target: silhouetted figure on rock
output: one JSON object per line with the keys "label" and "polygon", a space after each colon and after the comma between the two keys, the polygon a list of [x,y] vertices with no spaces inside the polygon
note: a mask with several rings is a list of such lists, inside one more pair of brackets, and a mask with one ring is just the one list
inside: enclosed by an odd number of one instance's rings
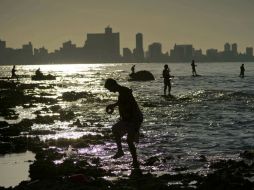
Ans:
{"label": "silhouetted figure on rock", "polygon": [[244,78],[244,74],[245,70],[244,65],[243,63],[240,68],[240,75],[238,75],[242,78]]}
{"label": "silhouetted figure on rock", "polygon": [[196,69],[197,64],[196,66],[195,63],[195,61],[193,59],[191,64],[192,70],[192,76],[197,76]]}
{"label": "silhouetted figure on rock", "polygon": [[138,142],[139,135],[139,131],[141,124],[143,121],[143,115],[139,108],[139,107],[133,95],[132,94],[132,90],[126,87],[122,86],[121,86],[113,79],[110,78],[106,80],[105,84],[105,88],[109,90],[111,92],[117,92],[119,93],[118,100],[116,103],[108,105],[106,108],[106,112],[110,114],[113,113],[115,107],[118,106],[119,110],[120,117],[120,121],[113,125],[112,130],[117,146],[117,153],[112,157],[115,159],[122,157],[124,153],[122,149],[121,139],[126,133],[127,135],[127,141],[129,148],[131,154],[133,159],[133,163],[132,164],[134,168],[139,168],[139,164],[137,158],[136,148],[134,142]]}
{"label": "silhouetted figure on rock", "polygon": [[41,69],[39,67],[35,72],[35,76],[38,77],[43,77],[43,73],[39,70]]}
{"label": "silhouetted figure on rock", "polygon": [[134,64],[131,68],[131,74],[134,74],[135,72],[135,66]]}
{"label": "silhouetted figure on rock", "polygon": [[162,74],[164,79],[164,95],[166,95],[166,91],[168,87],[168,95],[171,95],[171,80],[172,76],[170,74],[170,70],[167,64],[165,66],[164,64],[164,69]]}

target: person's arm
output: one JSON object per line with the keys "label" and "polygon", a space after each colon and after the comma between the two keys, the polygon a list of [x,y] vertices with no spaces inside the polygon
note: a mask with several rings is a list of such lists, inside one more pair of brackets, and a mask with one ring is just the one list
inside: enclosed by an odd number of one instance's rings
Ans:
{"label": "person's arm", "polygon": [[110,114],[114,112],[114,109],[117,105],[118,107],[118,100],[116,103],[108,105],[106,108],[106,112]]}

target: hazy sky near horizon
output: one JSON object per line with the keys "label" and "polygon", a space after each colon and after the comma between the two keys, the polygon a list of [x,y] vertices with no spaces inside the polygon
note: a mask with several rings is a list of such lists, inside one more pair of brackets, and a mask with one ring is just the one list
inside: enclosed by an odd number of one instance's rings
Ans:
{"label": "hazy sky near horizon", "polygon": [[125,47],[134,48],[135,44],[135,34],[139,32],[143,33],[145,50],[151,42],[158,42],[162,43],[164,51],[169,51],[175,44],[193,44],[196,50],[200,48],[204,51],[208,48],[215,48],[222,50],[225,42],[233,43],[236,42],[241,51],[245,51],[245,46],[254,46],[254,0],[0,0],[0,39],[7,41],[7,47],[19,48],[24,44],[31,41],[35,48],[43,46],[52,51],[59,48],[66,40],[71,40],[78,46],[83,46],[86,39],[86,33],[102,33],[107,25],[111,26],[114,32],[120,32],[121,48]]}

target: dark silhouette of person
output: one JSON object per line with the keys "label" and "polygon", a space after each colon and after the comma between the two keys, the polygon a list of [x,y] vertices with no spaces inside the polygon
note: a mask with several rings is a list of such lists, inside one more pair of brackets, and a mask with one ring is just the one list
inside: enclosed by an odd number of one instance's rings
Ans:
{"label": "dark silhouette of person", "polygon": [[196,69],[195,67],[198,65],[195,65],[195,61],[193,59],[191,65],[192,69],[192,76],[197,76]]}
{"label": "dark silhouette of person", "polygon": [[40,68],[39,68],[35,71],[35,75],[38,77],[42,77],[43,75],[43,74],[40,70]]}
{"label": "dark silhouette of person", "polygon": [[170,95],[171,91],[171,79],[170,70],[167,64],[165,66],[164,64],[164,69],[162,74],[164,79],[164,95],[166,95],[166,91],[168,87],[168,95]]}
{"label": "dark silhouette of person", "polygon": [[110,78],[106,80],[105,84],[105,88],[109,90],[111,92],[117,92],[119,93],[118,100],[116,103],[108,105],[106,108],[106,112],[110,114],[113,113],[115,107],[118,106],[119,110],[120,117],[120,121],[113,125],[112,130],[117,146],[117,151],[113,158],[116,159],[121,157],[125,154],[124,153],[122,149],[121,139],[126,133],[127,135],[127,141],[130,152],[132,156],[133,161],[132,164],[134,168],[139,168],[139,163],[137,159],[136,147],[135,146],[134,142],[138,142],[139,135],[139,131],[141,124],[143,121],[143,115],[132,93],[132,90],[126,87],[120,85],[113,79]]}
{"label": "dark silhouette of person", "polygon": [[245,70],[244,65],[243,63],[240,68],[240,77],[243,78],[244,78],[244,74]]}
{"label": "dark silhouette of person", "polygon": [[135,72],[135,66],[134,64],[131,68],[131,74],[134,74]]}
{"label": "dark silhouette of person", "polygon": [[18,76],[16,74],[16,70],[17,72],[16,67],[15,65],[14,65],[11,72],[12,73],[11,78],[16,78],[18,81]]}

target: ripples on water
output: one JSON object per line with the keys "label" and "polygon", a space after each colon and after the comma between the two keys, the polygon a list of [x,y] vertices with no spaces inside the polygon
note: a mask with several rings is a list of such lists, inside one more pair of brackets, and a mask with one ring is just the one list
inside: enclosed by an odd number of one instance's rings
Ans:
{"label": "ripples on water", "polygon": [[[176,76],[172,81],[172,93],[177,99],[166,99],[162,97],[163,81],[161,74],[164,64],[136,64],[136,70],[148,69],[155,75],[156,80],[151,82],[128,82],[127,79],[131,64],[94,64],[72,65],[40,65],[41,70],[45,73],[49,73],[57,76],[57,81],[31,81],[29,77],[40,66],[17,66],[17,74],[27,76],[19,80],[23,83],[41,83],[46,87],[52,84],[53,88],[38,89],[26,92],[30,94],[54,98],[61,97],[62,93],[71,91],[80,92],[90,92],[93,97],[86,99],[81,99],[73,102],[59,101],[59,105],[63,108],[74,111],[75,118],[86,124],[86,128],[69,127],[72,122],[64,122],[58,121],[51,125],[33,124],[33,130],[52,130],[57,134],[42,135],[40,139],[59,138],[78,138],[84,135],[92,135],[109,133],[111,125],[117,120],[118,114],[105,115],[105,106],[117,99],[117,94],[110,93],[104,89],[104,80],[109,77],[117,79],[120,84],[132,88],[135,96],[144,114],[145,119],[141,129],[142,137],[138,146],[139,159],[144,160],[152,156],[157,156],[167,160],[147,169],[153,171],[173,171],[173,168],[185,167],[189,170],[197,170],[205,171],[206,167],[199,161],[202,154],[209,160],[230,158],[237,159],[240,151],[254,147],[254,141],[253,137],[254,127],[253,111],[254,107],[254,79],[252,75],[254,70],[254,63],[245,63],[246,79],[238,78],[240,63],[208,63],[198,64],[197,72],[203,76],[192,78],[190,64],[178,64],[169,64],[172,74]],[[113,140],[101,145],[92,145],[88,148],[79,149],[77,153],[89,156],[93,156],[102,158],[105,168],[109,168],[116,172],[129,170],[130,155],[128,153],[126,143],[124,147],[127,156],[114,162],[110,158],[116,148]],[[35,117],[34,112],[47,106],[40,104],[35,107],[24,109],[20,107],[15,107],[19,115],[19,119]],[[1,76],[8,76],[11,70],[10,66],[1,66]],[[7,122],[18,122],[13,120]]]}

